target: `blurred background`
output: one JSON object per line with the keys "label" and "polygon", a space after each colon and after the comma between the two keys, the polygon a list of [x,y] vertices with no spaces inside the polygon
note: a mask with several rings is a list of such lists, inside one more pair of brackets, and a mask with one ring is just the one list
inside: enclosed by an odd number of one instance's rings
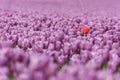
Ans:
{"label": "blurred background", "polygon": [[14,9],[21,10],[25,10],[27,9],[40,11],[43,10],[41,11],[46,11],[55,12],[53,11],[60,12],[68,13],[70,14],[72,12],[76,13],[85,12],[89,12],[96,11],[99,15],[99,13],[106,14],[119,15],[120,11],[120,0],[0,0],[0,8],[2,8],[14,10]]}

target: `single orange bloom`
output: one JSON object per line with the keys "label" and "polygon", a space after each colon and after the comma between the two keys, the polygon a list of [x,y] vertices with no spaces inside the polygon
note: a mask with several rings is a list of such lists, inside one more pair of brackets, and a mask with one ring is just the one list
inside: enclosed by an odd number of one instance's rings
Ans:
{"label": "single orange bloom", "polygon": [[90,30],[91,29],[87,26],[83,26],[82,31],[83,34],[88,34],[88,33]]}

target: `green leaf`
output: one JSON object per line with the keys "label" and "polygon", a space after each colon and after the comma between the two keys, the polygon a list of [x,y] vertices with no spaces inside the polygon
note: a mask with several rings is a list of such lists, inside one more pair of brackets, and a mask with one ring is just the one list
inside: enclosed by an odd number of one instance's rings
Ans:
{"label": "green leaf", "polygon": [[117,69],[118,72],[120,72],[120,65]]}
{"label": "green leaf", "polygon": [[105,61],[102,67],[102,69],[107,69],[108,65],[107,66],[108,62],[109,61]]}
{"label": "green leaf", "polygon": [[15,44],[14,43],[13,48],[16,48],[17,45]]}
{"label": "green leaf", "polygon": [[9,80],[13,80],[13,78],[14,78],[12,74],[9,74]]}

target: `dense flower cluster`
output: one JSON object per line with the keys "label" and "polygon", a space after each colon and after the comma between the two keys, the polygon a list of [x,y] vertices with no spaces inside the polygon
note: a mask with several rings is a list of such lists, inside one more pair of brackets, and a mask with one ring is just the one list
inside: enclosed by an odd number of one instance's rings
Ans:
{"label": "dense flower cluster", "polygon": [[[119,74],[120,68],[120,22],[119,18],[111,16],[111,17],[100,16],[96,16],[91,14],[82,14],[78,16],[71,16],[56,14],[41,14],[37,12],[25,12],[2,10],[0,10],[0,80],[10,80],[8,79],[15,80],[119,80],[120,78],[120,72]],[[83,25],[87,25],[90,27],[89,32],[85,35],[82,34],[81,30]]]}

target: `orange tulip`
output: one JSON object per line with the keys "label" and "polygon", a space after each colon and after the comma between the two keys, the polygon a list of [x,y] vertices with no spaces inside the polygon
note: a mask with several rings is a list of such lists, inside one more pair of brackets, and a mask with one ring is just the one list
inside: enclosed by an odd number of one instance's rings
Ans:
{"label": "orange tulip", "polygon": [[90,30],[91,29],[87,26],[83,26],[82,31],[82,32],[84,35],[88,34],[88,33]]}

